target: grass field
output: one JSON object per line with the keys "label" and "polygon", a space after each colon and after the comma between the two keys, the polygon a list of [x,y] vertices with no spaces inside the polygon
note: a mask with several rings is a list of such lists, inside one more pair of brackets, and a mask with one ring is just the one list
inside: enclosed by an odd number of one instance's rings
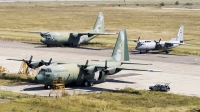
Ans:
{"label": "grass field", "polygon": [[[0,111],[5,112],[63,112],[84,112],[88,111],[95,112],[100,112],[104,111],[109,112],[139,112],[143,111],[154,112],[161,112],[159,111],[166,112],[200,112],[200,99],[199,97],[179,95],[169,93],[141,90],[135,90],[131,88],[125,88],[125,89],[113,91],[109,91],[100,93],[96,93],[81,95],[73,95],[71,96],[67,94],[61,97],[57,98],[40,97],[35,95],[22,94],[5,91],[0,91]],[[32,82],[34,78],[24,75],[8,74],[5,76],[0,76],[0,85],[17,84],[25,82]]]}
{"label": "grass field", "polygon": [[[75,32],[88,30],[92,29],[97,16],[98,12],[103,12],[105,17],[105,24],[107,32],[118,32],[121,27],[127,29],[128,39],[137,39],[140,35],[141,39],[150,39],[159,40],[160,38],[163,40],[168,40],[176,36],[180,25],[185,25],[184,36],[184,40],[195,39],[184,43],[197,45],[195,46],[184,46],[174,49],[173,53],[178,53],[200,55],[200,24],[199,20],[200,16],[200,10],[191,10],[194,9],[200,9],[200,2],[197,0],[190,1],[194,5],[183,5],[187,3],[185,0],[179,0],[180,5],[175,6],[173,0],[167,0],[164,7],[159,7],[159,0],[154,0],[150,2],[145,2],[145,0],[139,0],[141,1],[129,2],[63,2],[29,2],[23,3],[19,2],[9,3],[0,3],[0,39],[13,41],[14,40],[20,41],[39,42],[41,38],[40,35],[36,34],[28,33],[34,31],[71,31]],[[113,47],[117,36],[100,36],[92,40],[90,46],[97,46],[110,48]],[[129,49],[133,50],[136,44],[130,41],[129,44]],[[164,8],[186,8],[189,10],[173,9],[161,9]],[[88,6],[82,6],[79,4],[85,4]],[[74,6],[71,4],[77,4]],[[99,44],[93,44],[95,43],[101,43]],[[135,4],[139,4],[138,6]]]}

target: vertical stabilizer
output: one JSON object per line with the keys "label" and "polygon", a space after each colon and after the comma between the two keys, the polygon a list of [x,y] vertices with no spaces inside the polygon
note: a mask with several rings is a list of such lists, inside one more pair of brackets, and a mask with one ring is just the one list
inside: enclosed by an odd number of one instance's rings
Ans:
{"label": "vertical stabilizer", "polygon": [[112,60],[115,61],[119,62],[120,61],[129,61],[129,53],[127,40],[127,36],[126,31],[125,29],[121,29],[118,36],[115,46],[113,50],[112,56]]}
{"label": "vertical stabilizer", "polygon": [[180,43],[183,43],[183,36],[184,30],[184,26],[181,25],[178,33],[176,39],[178,41],[180,41]]}
{"label": "vertical stabilizer", "polygon": [[104,17],[102,12],[99,12],[99,13],[96,20],[93,30],[94,30],[98,33],[104,33],[105,32],[104,23]]}
{"label": "vertical stabilizer", "polygon": [[184,26],[181,25],[179,29],[178,33],[176,37],[171,39],[170,41],[179,41],[180,43],[184,43],[183,36],[184,30]]}

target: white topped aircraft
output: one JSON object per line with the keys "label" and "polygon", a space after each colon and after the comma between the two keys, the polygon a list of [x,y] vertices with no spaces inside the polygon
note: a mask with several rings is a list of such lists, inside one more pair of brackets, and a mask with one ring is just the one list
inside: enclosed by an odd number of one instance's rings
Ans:
{"label": "white topped aircraft", "polygon": [[137,42],[137,45],[135,49],[139,51],[141,52],[139,53],[146,52],[147,52],[151,50],[164,50],[166,53],[167,54],[169,53],[169,49],[171,49],[180,45],[184,44],[183,36],[184,26],[181,25],[179,31],[178,30],[178,35],[174,38],[170,39],[172,40],[166,41],[161,41],[161,38],[159,41],[151,40],[140,40],[140,36],[138,39],[139,40],[134,40],[134,42]]}

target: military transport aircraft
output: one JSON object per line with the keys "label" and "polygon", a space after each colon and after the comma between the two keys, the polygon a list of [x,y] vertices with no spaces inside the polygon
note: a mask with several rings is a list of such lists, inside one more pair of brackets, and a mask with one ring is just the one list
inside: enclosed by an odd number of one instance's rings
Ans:
{"label": "military transport aircraft", "polygon": [[99,35],[114,35],[118,33],[107,33],[105,32],[104,23],[104,17],[102,12],[99,12],[99,13],[94,26],[92,30],[83,32],[30,32],[33,33],[40,33],[41,37],[44,37],[41,40],[42,43],[46,45],[48,46],[46,47],[55,46],[79,46],[81,44],[85,44],[89,42],[91,40]]}
{"label": "military transport aircraft", "polygon": [[104,81],[107,76],[109,75],[113,75],[121,71],[122,70],[126,70],[145,71],[156,72],[160,72],[161,70],[144,69],[140,69],[132,68],[122,67],[122,64],[139,64],[143,65],[140,63],[134,63],[129,61],[129,54],[128,47],[126,30],[125,29],[121,29],[120,31],[111,57],[106,60],[98,60],[91,62],[87,60],[85,64],[69,63],[61,63],[53,62],[51,58],[49,61],[42,61],[44,60],[38,61],[33,61],[31,56],[30,60],[20,59],[8,59],[6,60],[24,61],[30,68],[34,68],[39,67],[43,65],[47,65],[42,67],[41,68],[38,74],[35,78],[35,82],[40,84],[44,84],[45,89],[46,89],[50,88],[53,82],[53,79],[60,77],[64,80],[65,84],[74,83],[78,84],[82,84],[85,86],[92,86],[93,82],[100,81]]}
{"label": "military transport aircraft", "polygon": [[150,50],[164,50],[166,53],[167,54],[169,53],[169,49],[171,49],[180,45],[184,44],[183,38],[183,34],[184,26],[180,26],[180,28],[178,32],[178,35],[174,38],[170,39],[172,40],[166,41],[161,41],[161,38],[159,41],[151,40],[140,40],[140,38],[139,36],[138,40],[134,40],[134,42],[137,42],[137,45],[135,49],[141,52],[139,53],[142,53],[142,51],[148,52]]}

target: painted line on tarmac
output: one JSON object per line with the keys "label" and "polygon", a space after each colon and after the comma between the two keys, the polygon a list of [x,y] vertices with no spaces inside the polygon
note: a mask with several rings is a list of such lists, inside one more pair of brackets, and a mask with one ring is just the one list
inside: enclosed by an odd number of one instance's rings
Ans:
{"label": "painted line on tarmac", "polygon": [[195,61],[200,61],[200,58],[196,58]]}

